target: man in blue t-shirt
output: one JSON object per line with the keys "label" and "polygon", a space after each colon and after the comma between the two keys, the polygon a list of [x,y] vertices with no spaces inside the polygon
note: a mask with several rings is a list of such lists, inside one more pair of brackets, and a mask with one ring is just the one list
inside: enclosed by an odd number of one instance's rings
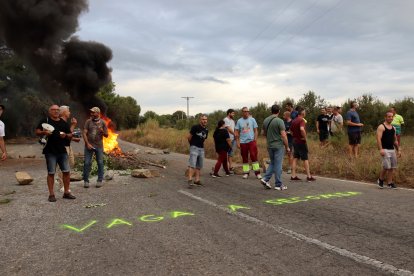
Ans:
{"label": "man in blue t-shirt", "polygon": [[262,179],[262,176],[260,174],[260,168],[258,160],[258,151],[256,142],[258,135],[258,125],[255,119],[251,116],[247,107],[242,107],[242,117],[237,122],[235,128],[235,135],[237,143],[237,147],[241,150],[241,154],[243,161],[243,178],[246,179],[248,178],[250,169],[249,162],[248,158],[250,153],[250,158],[252,163],[252,167],[255,174],[258,179]]}
{"label": "man in blue t-shirt", "polygon": [[199,124],[192,126],[191,130],[187,137],[190,147],[189,167],[188,174],[188,184],[189,188],[193,188],[193,182],[192,178],[194,172],[195,176],[194,184],[201,185],[200,178],[200,171],[203,166],[204,156],[205,155],[204,148],[204,142],[208,136],[207,121],[208,123],[207,115],[201,115],[199,120]]}
{"label": "man in blue t-shirt", "polygon": [[361,143],[361,129],[364,125],[360,122],[360,118],[359,115],[356,110],[357,110],[358,106],[357,102],[353,101],[355,102],[351,102],[351,109],[347,112],[346,116],[346,120],[348,128],[349,148],[349,155],[352,157],[358,157],[359,151],[359,147]]}

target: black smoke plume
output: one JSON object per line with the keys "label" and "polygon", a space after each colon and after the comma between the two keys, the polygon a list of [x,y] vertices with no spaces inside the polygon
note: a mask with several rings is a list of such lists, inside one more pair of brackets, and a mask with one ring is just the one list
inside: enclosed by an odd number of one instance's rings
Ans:
{"label": "black smoke plume", "polygon": [[103,44],[96,42],[84,42],[73,36],[78,27],[78,18],[80,14],[88,10],[88,0],[0,0],[0,38],[21,57],[29,62],[38,73],[44,89],[48,93],[53,94],[65,92],[69,93],[72,99],[80,103],[86,110],[93,106],[98,106],[105,110],[104,104],[95,95],[100,87],[111,81],[111,69],[106,65],[112,59],[112,51]]}

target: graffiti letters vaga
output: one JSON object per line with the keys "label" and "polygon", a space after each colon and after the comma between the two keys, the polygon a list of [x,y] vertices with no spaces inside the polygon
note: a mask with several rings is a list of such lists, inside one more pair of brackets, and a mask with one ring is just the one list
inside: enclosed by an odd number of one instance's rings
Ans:
{"label": "graffiti letters vaga", "polygon": [[[195,214],[190,212],[176,211],[173,211],[164,216],[153,215],[153,214],[143,215],[132,220],[126,220],[122,218],[113,218],[107,224],[103,224],[106,229],[110,229],[120,227],[132,227],[134,223],[138,222],[145,223],[155,223],[160,222],[167,218],[168,219],[176,219],[180,217],[195,216]],[[280,198],[265,200],[264,203],[271,205],[285,205],[318,200],[331,199],[356,196],[363,194],[360,192],[337,192],[335,193],[323,194],[298,197]],[[62,225],[63,229],[78,233],[82,233],[88,229],[96,225],[99,222],[96,220],[92,220],[87,223],[83,225],[77,226],[66,224]],[[238,205],[234,204],[231,204],[226,207],[232,212],[237,212],[240,210],[245,209],[250,210],[251,208],[247,206]]]}

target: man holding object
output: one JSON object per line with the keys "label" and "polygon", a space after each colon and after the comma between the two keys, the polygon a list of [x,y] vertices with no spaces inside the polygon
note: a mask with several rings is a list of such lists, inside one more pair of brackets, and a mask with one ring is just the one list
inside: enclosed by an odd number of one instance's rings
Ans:
{"label": "man holding object", "polygon": [[92,161],[93,154],[95,154],[98,167],[98,179],[96,185],[97,189],[98,188],[102,187],[103,183],[104,170],[103,155],[103,137],[108,137],[108,131],[107,127],[105,123],[100,117],[100,110],[97,106],[90,109],[91,114],[91,118],[86,121],[84,127],[83,134],[83,138],[85,143],[84,156],[84,167],[83,172],[84,188],[89,188],[89,177]]}

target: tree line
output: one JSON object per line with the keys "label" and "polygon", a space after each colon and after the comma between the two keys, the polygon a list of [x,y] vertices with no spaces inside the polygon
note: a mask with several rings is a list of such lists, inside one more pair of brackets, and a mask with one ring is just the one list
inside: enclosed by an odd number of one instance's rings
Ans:
{"label": "tree line", "polygon": [[[371,94],[367,93],[357,98],[349,99],[340,105],[342,109],[342,115],[345,119],[346,112],[350,109],[350,102],[357,101],[359,105],[358,113],[364,126],[363,131],[369,133],[376,130],[377,126],[384,121],[384,116],[390,107],[395,107],[398,114],[403,116],[405,123],[402,133],[414,135],[414,97],[409,97],[389,103],[385,103]],[[273,103],[269,103],[260,102],[255,105],[249,107],[250,112],[257,122],[260,127],[266,117],[270,115],[270,106],[277,103],[282,109],[280,117],[285,109],[286,103],[290,102],[295,106],[300,106],[306,109],[306,116],[308,131],[316,131],[316,121],[322,107],[334,106],[313,91],[308,91],[297,101],[288,97],[282,100],[277,100]],[[184,129],[189,128],[192,124],[197,124],[200,113],[187,119],[184,111],[177,111],[172,114],[166,115],[159,115],[152,111],[147,111],[140,119],[141,124],[150,119],[156,119],[161,127],[171,127],[179,129]],[[209,129],[214,129],[218,121],[226,117],[226,110],[217,110],[208,114],[209,122]],[[236,120],[242,116],[241,109],[228,106],[236,110]]]}

